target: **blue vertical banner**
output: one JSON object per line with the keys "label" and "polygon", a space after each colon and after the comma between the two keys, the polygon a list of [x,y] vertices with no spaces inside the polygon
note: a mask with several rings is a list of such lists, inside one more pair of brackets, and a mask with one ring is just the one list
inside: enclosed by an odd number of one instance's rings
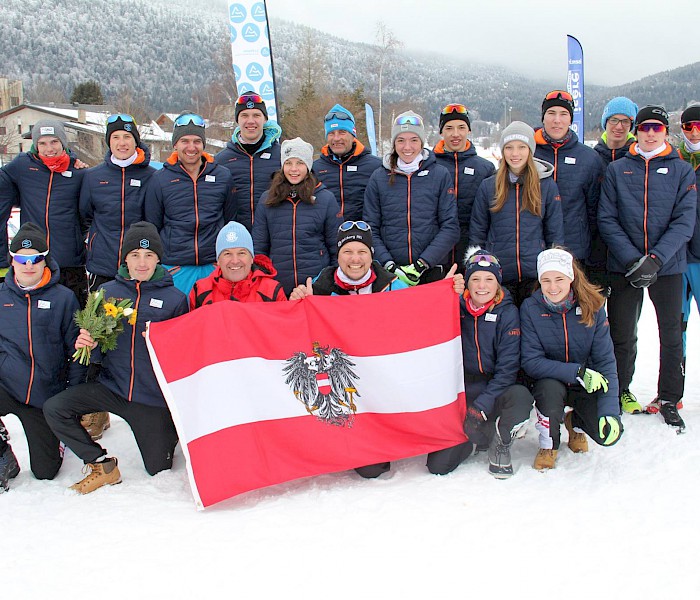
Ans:
{"label": "blue vertical banner", "polygon": [[375,127],[374,117],[374,113],[373,109],[371,105],[365,102],[366,127],[368,139],[371,149],[372,155],[377,156],[378,154]]}
{"label": "blue vertical banner", "polygon": [[278,121],[275,82],[267,12],[265,0],[229,0],[229,15],[228,15],[233,68],[239,95],[245,92],[252,92],[260,94],[265,102],[269,118]]}
{"label": "blue vertical banner", "polygon": [[578,40],[573,36],[567,35],[568,55],[567,91],[572,95],[575,105],[572,127],[572,129],[583,143],[584,127],[584,63],[582,46]]}

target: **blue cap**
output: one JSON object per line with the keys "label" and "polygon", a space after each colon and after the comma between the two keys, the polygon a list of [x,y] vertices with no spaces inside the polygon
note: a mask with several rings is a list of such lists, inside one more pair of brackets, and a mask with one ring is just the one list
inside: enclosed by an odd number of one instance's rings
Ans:
{"label": "blue cap", "polygon": [[615,97],[606,104],[603,111],[601,119],[601,128],[605,130],[607,121],[613,115],[619,114],[627,116],[634,122],[638,112],[638,105],[628,98],[626,97]]}
{"label": "blue cap", "polygon": [[356,129],[354,115],[338,103],[330,109],[324,119],[325,132],[326,138],[330,132],[337,130],[343,130],[347,131],[356,137]]}
{"label": "blue cap", "polygon": [[229,221],[220,231],[217,236],[216,245],[216,253],[217,259],[224,250],[232,248],[245,248],[250,252],[251,256],[255,256],[252,238],[245,226],[240,223],[233,221]]}

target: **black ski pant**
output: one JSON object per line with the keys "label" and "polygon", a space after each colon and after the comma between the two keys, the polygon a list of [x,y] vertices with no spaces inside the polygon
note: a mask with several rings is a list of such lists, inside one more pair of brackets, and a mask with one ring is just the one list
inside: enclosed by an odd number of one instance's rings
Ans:
{"label": "black ski pant", "polygon": [[598,400],[597,402],[598,392],[589,394],[582,387],[568,386],[557,379],[543,379],[535,382],[532,392],[538,413],[538,431],[542,431],[542,426],[548,427],[553,449],[558,449],[560,445],[560,429],[563,422],[565,405],[573,407],[572,426],[581,429],[594,441],[599,445],[603,445],[604,439],[599,433]]}
{"label": "black ski pant", "polygon": [[99,382],[92,382],[71,387],[51,398],[44,404],[44,412],[47,421],[54,432],[84,463],[93,463],[108,452],[93,440],[80,423],[80,417],[84,414],[98,412],[109,412],[122,417],[130,426],[137,442],[147,472],[151,475],[172,467],[173,453],[178,440],[176,431],[168,408],[155,407],[135,402],[130,402],[110,390]]}
{"label": "black ski pant", "polygon": [[[684,390],[682,319],[683,274],[661,276],[647,290],[656,311],[660,342],[660,367],[657,392],[660,400],[676,403],[682,398]],[[632,287],[620,273],[611,273],[611,295],[608,301],[608,315],[618,371],[620,392],[629,389],[633,378],[637,353],[637,326],[641,313],[645,290]]]}
{"label": "black ski pant", "polygon": [[[490,440],[495,434],[497,426],[501,440],[507,444],[511,442],[511,436],[514,431],[528,420],[533,404],[533,398],[529,391],[523,385],[514,385],[507,388],[496,400],[493,412],[482,426],[486,438]],[[473,442],[466,442],[456,446],[432,452],[428,454],[426,466],[431,473],[438,475],[444,475],[451,472],[470,456],[474,448]]]}
{"label": "black ski pant", "polygon": [[[28,445],[31,471],[37,479],[51,480],[55,477],[62,463],[63,455],[59,440],[54,434],[46,421],[42,409],[19,402],[9,395],[4,389],[0,388],[0,416],[12,414],[18,417],[24,430]],[[0,435],[0,455],[2,455],[8,445],[7,441]]]}

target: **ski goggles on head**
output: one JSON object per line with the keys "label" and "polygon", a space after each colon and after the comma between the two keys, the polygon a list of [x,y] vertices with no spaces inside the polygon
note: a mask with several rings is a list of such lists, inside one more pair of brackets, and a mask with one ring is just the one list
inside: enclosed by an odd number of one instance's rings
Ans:
{"label": "ski goggles on head", "polygon": [[370,231],[371,229],[370,225],[364,221],[360,220],[358,221],[346,221],[342,223],[339,227],[339,231],[345,232],[351,230],[349,229],[356,228],[362,231]]}
{"label": "ski goggles on head", "polygon": [[500,264],[498,260],[494,255],[483,253],[478,253],[468,258],[467,265],[477,265],[483,267],[487,267],[492,265],[496,266],[500,268]]}
{"label": "ski goggles on head", "polygon": [[14,253],[10,252],[12,259],[18,263],[23,265],[28,264],[34,265],[40,262],[44,261],[48,253],[41,253],[29,255],[19,254]]}
{"label": "ski goggles on head", "polygon": [[237,99],[236,104],[241,105],[245,105],[251,102],[255,104],[264,104],[264,100],[259,94],[250,92],[252,93],[244,93]]}
{"label": "ski goggles on head", "polygon": [[395,120],[395,124],[400,125],[406,125],[423,126],[423,121],[421,117],[416,115],[410,115],[406,116],[400,116]]}
{"label": "ski goggles on head", "polygon": [[447,105],[442,109],[441,114],[448,115],[454,113],[469,115],[467,107],[465,105],[457,103],[452,103]]}
{"label": "ski goggles on head", "polygon": [[700,133],[700,121],[688,121],[690,122],[682,123],[681,125],[681,129],[686,132],[690,133],[693,129],[697,129]]}
{"label": "ski goggles on head", "polygon": [[327,122],[333,120],[344,120],[355,121],[351,116],[344,112],[338,111],[333,111],[328,113],[327,113],[323,120]]}
{"label": "ski goggles on head", "polygon": [[666,126],[662,123],[652,122],[644,122],[636,126],[638,131],[646,132],[653,131],[658,133],[666,130]]}
{"label": "ski goggles on head", "polygon": [[109,115],[107,119],[107,123],[111,124],[116,122],[116,121],[120,120],[124,122],[130,122],[135,123],[134,117],[128,114],[117,113],[115,114]]}
{"label": "ski goggles on head", "polygon": [[197,114],[191,113],[187,113],[178,116],[174,121],[174,127],[185,126],[192,123],[196,126],[201,127],[205,127],[205,121],[203,117]]}
{"label": "ski goggles on head", "polygon": [[569,92],[562,90],[554,90],[545,95],[545,100],[552,100],[561,99],[569,102],[573,102],[573,97]]}

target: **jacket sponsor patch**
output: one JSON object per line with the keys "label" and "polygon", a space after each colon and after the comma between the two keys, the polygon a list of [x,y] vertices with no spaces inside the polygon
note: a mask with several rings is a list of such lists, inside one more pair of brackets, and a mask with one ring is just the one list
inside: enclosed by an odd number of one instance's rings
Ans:
{"label": "jacket sponsor patch", "polygon": [[159,309],[163,307],[163,300],[155,298],[151,298],[149,305],[152,307],[159,308]]}
{"label": "jacket sponsor patch", "polygon": [[214,182],[216,181],[216,177],[213,175],[206,175],[205,177],[205,181],[208,182]]}
{"label": "jacket sponsor patch", "polygon": [[42,299],[38,300],[37,307],[40,309],[50,309],[51,307],[51,302],[46,300],[40,300]]}

